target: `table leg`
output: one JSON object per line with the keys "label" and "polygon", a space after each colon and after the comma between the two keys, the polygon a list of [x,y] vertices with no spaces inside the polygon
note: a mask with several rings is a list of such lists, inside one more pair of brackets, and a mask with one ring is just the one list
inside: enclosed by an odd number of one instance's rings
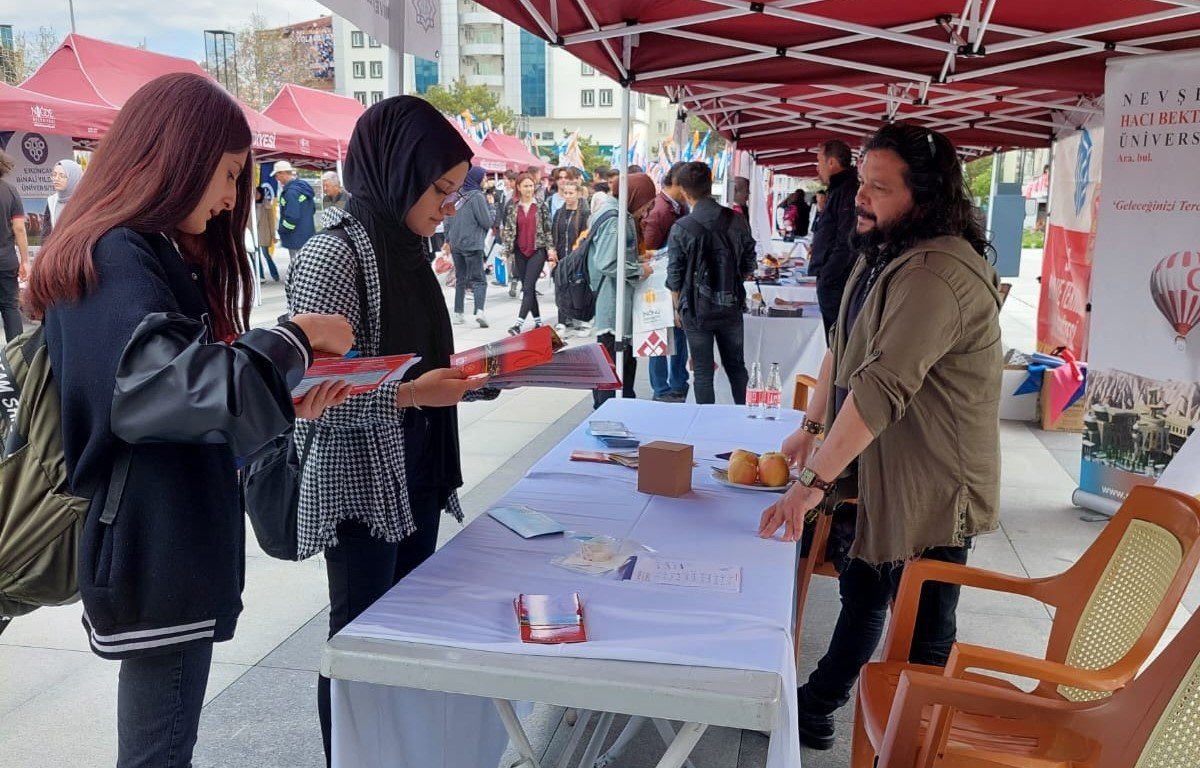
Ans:
{"label": "table leg", "polygon": [[584,734],[594,712],[589,710],[569,710],[576,713],[576,718],[572,719],[564,716],[564,719],[573,730],[558,763],[557,768],[568,768],[569,762]]}
{"label": "table leg", "polygon": [[[653,722],[661,737],[665,745],[670,747],[677,737],[677,735],[671,722],[664,719],[654,718]],[[684,768],[694,768],[690,760],[686,760],[684,764]]]}
{"label": "table leg", "polygon": [[601,756],[597,759],[592,768],[605,768],[617,761],[631,742],[634,737],[646,723],[646,718],[642,716],[630,716],[623,730],[611,747]]}
{"label": "table leg", "polygon": [[511,702],[503,699],[493,699],[494,704],[498,711],[506,731],[512,743],[516,748],[523,760],[516,765],[531,768],[541,768],[540,763],[534,752],[521,723],[516,715]]}
{"label": "table leg", "polygon": [[602,713],[582,758],[579,763],[579,768],[593,768],[607,735],[611,728],[615,714],[611,712]]}
{"label": "table leg", "polygon": [[657,768],[681,768],[687,760],[690,754],[707,728],[707,724],[699,723],[685,723],[657,765]]}

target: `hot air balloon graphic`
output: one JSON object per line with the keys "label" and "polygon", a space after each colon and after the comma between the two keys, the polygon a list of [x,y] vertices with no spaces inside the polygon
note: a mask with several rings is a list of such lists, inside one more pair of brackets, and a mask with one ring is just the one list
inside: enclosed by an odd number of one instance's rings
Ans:
{"label": "hot air balloon graphic", "polygon": [[1176,346],[1180,349],[1186,349],[1186,336],[1200,320],[1200,252],[1180,251],[1166,256],[1154,267],[1150,282],[1151,296],[1160,312],[1176,332]]}

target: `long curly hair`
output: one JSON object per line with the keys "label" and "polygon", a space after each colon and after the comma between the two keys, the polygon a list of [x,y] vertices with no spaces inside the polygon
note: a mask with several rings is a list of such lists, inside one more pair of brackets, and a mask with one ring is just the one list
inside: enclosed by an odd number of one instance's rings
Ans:
{"label": "long curly hair", "polygon": [[941,236],[960,236],[982,257],[994,262],[995,252],[988,239],[980,215],[969,194],[960,160],[953,144],[941,133],[907,122],[899,121],[883,126],[865,142],[862,152],[889,150],[897,154],[905,164],[904,180],[913,197],[914,207],[911,213],[884,233],[876,231],[876,236],[853,237],[862,254],[873,265],[888,262],[920,241]]}

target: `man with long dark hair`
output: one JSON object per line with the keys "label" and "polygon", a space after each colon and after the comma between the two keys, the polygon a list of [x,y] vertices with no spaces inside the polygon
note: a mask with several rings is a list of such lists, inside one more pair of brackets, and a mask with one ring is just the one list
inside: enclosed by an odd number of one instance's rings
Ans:
{"label": "man with long dark hair", "polygon": [[[801,470],[799,483],[763,514],[760,535],[770,536],[786,525],[784,540],[799,540],[806,514],[826,502],[826,494],[858,499],[856,532],[847,557],[839,564],[841,609],[830,647],[798,695],[800,741],[814,749],[833,746],[833,712],[847,703],[853,683],[879,643],[888,607],[900,582],[905,563],[917,557],[964,564],[973,536],[997,528],[999,489],[998,406],[1002,366],[998,280],[989,258],[991,248],[973,211],[954,146],[944,136],[917,126],[897,122],[881,129],[865,143],[851,244],[858,258],[847,284],[831,343],[804,425],[784,442],[783,450]],[[944,666],[956,636],[957,586],[930,584],[925,587],[913,631],[910,662]],[[815,438],[825,432],[828,436],[816,451]]]}

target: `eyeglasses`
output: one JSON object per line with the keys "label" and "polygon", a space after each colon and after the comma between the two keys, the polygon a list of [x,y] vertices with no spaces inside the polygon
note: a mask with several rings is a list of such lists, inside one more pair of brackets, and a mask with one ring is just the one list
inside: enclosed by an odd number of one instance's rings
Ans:
{"label": "eyeglasses", "polygon": [[52,171],[49,177],[56,179],[64,179],[68,178],[66,173],[57,171]]}

